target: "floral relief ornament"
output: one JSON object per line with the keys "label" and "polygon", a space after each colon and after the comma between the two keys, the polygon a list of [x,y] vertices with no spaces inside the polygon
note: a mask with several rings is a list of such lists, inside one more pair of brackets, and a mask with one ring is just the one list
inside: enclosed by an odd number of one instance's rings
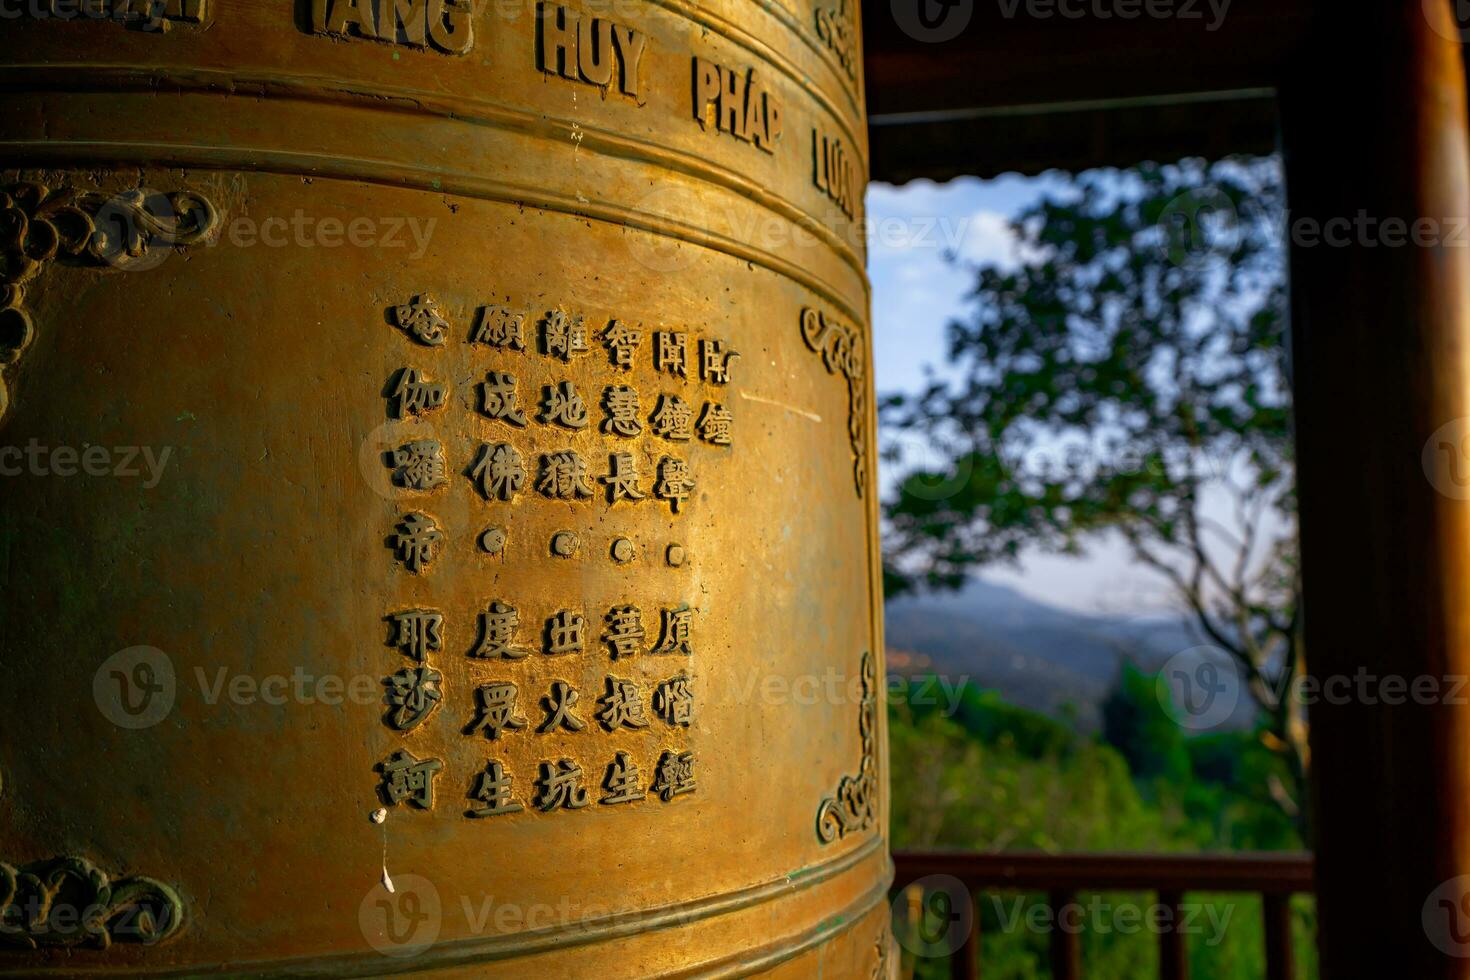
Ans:
{"label": "floral relief ornament", "polygon": [[183,905],[178,895],[169,886],[145,876],[131,876],[113,880],[84,858],[60,857],[16,867],[0,861],[0,951],[8,946],[30,949],[46,946],[90,946],[104,950],[116,942],[152,945],[177,932],[183,920]]}
{"label": "floral relief ornament", "polygon": [[[137,187],[114,196],[68,187],[54,188],[37,181],[22,181],[0,187],[0,370],[16,363],[34,336],[34,323],[24,304],[26,287],[55,259],[68,259],[131,271],[151,268],[164,260],[163,246],[187,247],[205,240],[219,224],[219,214],[204,196],[186,191],[164,194]],[[8,406],[8,394],[0,378],[0,419]]]}
{"label": "floral relief ornament", "polygon": [[862,697],[859,716],[859,730],[862,753],[858,773],[841,777],[835,794],[824,799],[818,809],[817,834],[821,844],[830,844],[853,833],[869,830],[876,825],[879,792],[876,751],[877,718],[876,697],[876,670],[873,655],[864,651],[861,664]]}

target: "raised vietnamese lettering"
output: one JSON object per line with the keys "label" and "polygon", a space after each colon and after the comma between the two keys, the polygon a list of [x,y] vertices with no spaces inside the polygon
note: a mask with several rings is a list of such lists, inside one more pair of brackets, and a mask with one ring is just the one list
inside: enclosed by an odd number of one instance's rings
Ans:
{"label": "raised vietnamese lettering", "polygon": [[693,116],[702,128],[726,133],[743,142],[751,143],[768,154],[773,154],[782,134],[782,113],[779,101],[757,76],[754,68],[732,69],[695,55],[692,62],[693,76]]}
{"label": "raised vietnamese lettering", "polygon": [[[694,725],[694,597],[673,593],[639,608],[624,594],[595,594],[608,581],[575,566],[599,556],[613,573],[647,556],[664,556],[650,570],[669,577],[688,560],[684,545],[667,539],[668,524],[647,506],[663,502],[680,519],[703,502],[695,470],[730,458],[736,351],[730,339],[672,319],[639,321],[589,313],[546,297],[520,306],[467,300],[437,289],[403,290],[373,311],[373,322],[388,324],[392,352],[410,352],[422,365],[397,369],[380,393],[388,399],[391,435],[378,457],[390,472],[395,498],[432,500],[436,509],[477,495],[493,513],[470,521],[462,542],[429,513],[404,509],[385,540],[402,569],[422,574],[448,554],[451,576],[485,574],[495,593],[478,609],[478,630],[453,645],[469,661],[450,671],[437,662],[446,648],[446,614],[433,595],[436,577],[397,577],[405,593],[390,598],[385,617],[394,663],[383,670],[383,723],[406,742],[430,742],[423,759],[397,745],[378,754],[376,794],[390,807],[431,808],[436,778],[446,769],[469,801],[464,818],[561,814],[591,806],[659,806],[695,790],[693,754],[679,742]],[[555,595],[513,595],[525,562],[567,562]],[[446,731],[441,704],[454,709],[453,730],[479,747],[503,747],[503,757],[463,764],[467,753],[433,742]],[[833,364],[847,364],[849,337],[820,331],[806,339]],[[606,28],[573,18],[581,33],[572,56],[580,59]],[[576,69],[599,84],[603,67],[618,67],[596,56]]]}
{"label": "raised vietnamese lettering", "polygon": [[473,47],[473,0],[312,0],[312,28],[316,33],[371,40],[421,49],[432,48],[448,54],[463,55]]}
{"label": "raised vietnamese lettering", "polygon": [[545,73],[609,90],[616,84],[617,91],[643,103],[640,81],[640,65],[648,43],[647,34],[605,18],[595,17],[559,4],[540,2],[536,6],[539,20],[538,67]]}

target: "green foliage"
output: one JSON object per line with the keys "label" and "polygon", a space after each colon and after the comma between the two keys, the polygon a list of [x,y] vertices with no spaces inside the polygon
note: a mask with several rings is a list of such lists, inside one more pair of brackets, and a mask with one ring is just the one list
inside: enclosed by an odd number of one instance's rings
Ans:
{"label": "green foliage", "polygon": [[1159,780],[1183,784],[1190,774],[1190,758],[1183,733],[1155,693],[1156,678],[1142,673],[1129,662],[1123,667],[1118,686],[1102,706],[1104,739],[1121,752],[1135,776],[1142,780]]}
{"label": "green foliage", "polygon": [[1144,673],[1128,662],[1103,708],[1103,740],[1122,754],[1140,791],[1151,803],[1182,812],[1191,836],[1201,849],[1273,850],[1301,848],[1302,844],[1296,823],[1271,797],[1268,787],[1291,778],[1284,760],[1263,744],[1264,731],[1216,731],[1195,735],[1180,728],[1157,695],[1159,676]]}
{"label": "green foliage", "polygon": [[1206,848],[1236,850],[1297,850],[1305,847],[1297,820],[1279,806],[1268,790],[1273,785],[1284,785],[1291,777],[1286,761],[1263,745],[1261,731],[1221,733],[1191,737],[1186,743],[1190,756],[1191,778],[1180,788],[1173,789],[1179,804]]}
{"label": "green foliage", "polygon": [[[1212,163],[1198,160],[1076,175],[1067,191],[1046,197],[1013,220],[1019,263],[977,266],[968,314],[948,325],[949,361],[923,391],[888,396],[880,406],[885,425],[917,437],[938,468],[888,454],[899,470],[897,490],[884,504],[885,587],[890,595],[922,588],[958,588],[975,569],[1035,550],[1075,554],[1104,534],[1122,538],[1135,562],[1162,577],[1208,642],[1225,653],[1265,712],[1270,744],[1284,762],[1268,788],[1280,807],[1305,825],[1307,741],[1304,713],[1269,692],[1287,690],[1303,668],[1283,245],[1284,195],[1278,159],[1234,159]],[[1144,698],[1115,703],[1110,724],[1137,737],[1118,746],[1145,778],[1175,781],[1190,767],[1185,748],[1158,736],[1163,720]]]}
{"label": "green foliage", "polygon": [[[907,696],[892,697],[889,706],[893,847],[904,848],[1067,853],[1093,851],[1182,852],[1229,849],[1297,849],[1302,845],[1292,822],[1255,789],[1281,770],[1281,760],[1248,731],[1190,737],[1163,711],[1154,692],[1156,677],[1128,668],[1108,702],[1104,732],[1096,738],[1085,737],[1063,723],[1006,703],[996,692],[967,690],[952,716],[918,696],[927,682],[913,679]],[[1260,977],[1264,955],[1259,897],[1233,894],[1186,898],[1200,905],[1200,932],[1190,938],[1194,976],[1239,980]],[[978,896],[985,976],[1046,979],[1050,932],[1027,926],[1028,910],[1040,911],[1046,897],[999,893]],[[1157,899],[1149,894],[1079,895],[1079,902],[1101,910],[1081,938],[1087,977],[1110,980],[1157,975],[1157,940],[1147,929],[1128,934],[1116,927],[1120,907],[1147,910]],[[1299,977],[1315,977],[1313,909],[1302,899],[1296,917]],[[906,957],[920,979],[948,977],[948,964],[942,957]]]}
{"label": "green foliage", "polygon": [[979,850],[1191,850],[1197,846],[1178,812],[1169,813],[1151,804],[1134,782],[1126,758],[1114,747],[1080,735],[1054,720],[1004,702],[996,693],[967,689],[953,719],[937,708],[915,707],[916,697],[893,699],[890,710],[890,751],[893,792],[893,838],[895,847],[952,847]]}
{"label": "green foliage", "polygon": [[[1156,549],[1192,550],[1200,488],[1236,461],[1250,465],[1239,494],[1249,503],[1293,514],[1285,326],[1286,293],[1279,225],[1283,204],[1278,162],[1257,159],[1208,165],[1200,161],[1076,175],[1070,194],[1044,199],[1012,222],[1024,261],[1018,267],[979,266],[969,318],[949,324],[949,369],[922,392],[889,396],[882,405],[885,424],[923,434],[931,448],[950,460],[949,473],[912,470],[886,507],[891,583],[956,587],[973,567],[1016,556],[1025,547],[1071,552],[1098,530],[1117,529]],[[1180,228],[1223,251],[1177,254]]]}

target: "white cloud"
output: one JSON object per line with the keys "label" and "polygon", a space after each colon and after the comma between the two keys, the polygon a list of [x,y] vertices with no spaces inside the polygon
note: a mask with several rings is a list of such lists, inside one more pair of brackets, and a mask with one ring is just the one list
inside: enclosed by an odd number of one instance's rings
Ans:
{"label": "white cloud", "polygon": [[1007,270],[1015,268],[1021,261],[1020,243],[1012,230],[1009,217],[991,210],[980,210],[965,218],[966,232],[958,255],[965,261],[978,264],[995,265]]}

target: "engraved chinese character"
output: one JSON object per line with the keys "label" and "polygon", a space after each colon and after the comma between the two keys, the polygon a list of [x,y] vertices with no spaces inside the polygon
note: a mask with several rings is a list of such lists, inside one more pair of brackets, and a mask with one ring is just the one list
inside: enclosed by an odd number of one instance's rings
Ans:
{"label": "engraved chinese character", "polygon": [[441,314],[436,303],[428,293],[414,298],[412,302],[396,307],[394,312],[397,325],[420,343],[429,346],[442,346],[447,338],[449,324]]}
{"label": "engraved chinese character", "polygon": [[553,731],[559,726],[573,732],[583,731],[586,724],[571,713],[571,709],[579,699],[579,693],[565,681],[554,681],[548,694],[540,700],[547,713],[547,719],[538,727],[537,732],[543,734]]}
{"label": "engraved chinese character", "polygon": [[685,603],[676,608],[662,610],[662,625],[660,641],[651,652],[655,654],[678,654],[693,655],[691,636],[693,610]]}
{"label": "engraved chinese character", "polygon": [[639,652],[646,634],[641,621],[641,611],[633,604],[612,608],[605,618],[609,628],[602,638],[609,644],[614,660],[633,656]]}
{"label": "engraved chinese character", "polygon": [[677,395],[661,395],[657,406],[649,420],[654,432],[658,435],[669,440],[686,441],[692,438],[692,425],[693,413],[687,404]]}
{"label": "engraved chinese character", "polygon": [[471,793],[471,798],[487,805],[468,810],[468,815],[475,817],[487,817],[524,811],[524,805],[512,797],[512,776],[505,773],[501,762],[492,759],[487,765],[485,771],[478,775],[478,784]]}
{"label": "engraved chinese character", "polygon": [[553,615],[546,623],[545,651],[547,655],[557,655],[584,651],[585,618],[580,614],[567,610],[562,610]]}
{"label": "engraved chinese character", "polygon": [[672,512],[677,513],[684,502],[693,491],[696,485],[686,461],[673,457],[663,457],[658,467],[658,477],[654,490],[655,496],[661,499],[670,501]]}
{"label": "engraved chinese character", "polygon": [[477,483],[482,494],[488,500],[497,498],[508,502],[524,485],[526,472],[519,452],[511,444],[500,443],[495,445],[482,444],[479,455],[470,473],[470,478]]}
{"label": "engraved chinese character", "polygon": [[497,740],[503,731],[523,729],[528,723],[526,718],[517,716],[518,687],[512,682],[497,682],[479,686],[475,692],[478,703],[476,716],[465,734],[476,734],[483,731],[490,740]]}
{"label": "engraved chinese character", "polygon": [[603,406],[607,416],[600,427],[603,434],[612,434],[625,437],[635,437],[642,429],[639,417],[639,394],[634,388],[627,386],[610,386],[604,389]]}
{"label": "engraved chinese character", "polygon": [[490,603],[485,612],[480,613],[481,637],[477,646],[470,656],[477,659],[522,659],[530,653],[527,649],[514,646],[516,632],[519,625],[519,613],[515,608],[496,599]]}
{"label": "engraved chinese character", "polygon": [[441,443],[434,440],[420,440],[405,444],[391,453],[390,465],[394,468],[393,482],[398,486],[411,490],[426,492],[448,483],[447,467]]}
{"label": "engraved chinese character", "polygon": [[656,331],[654,337],[655,367],[656,371],[687,378],[687,333],[680,331]]}
{"label": "engraved chinese character", "polygon": [[380,792],[387,806],[395,806],[404,801],[418,808],[427,809],[433,806],[433,780],[443,768],[442,760],[435,759],[419,760],[404,749],[395,753],[375,767],[382,775]]}
{"label": "engraved chinese character", "polygon": [[598,701],[599,709],[595,717],[606,730],[611,732],[623,727],[637,729],[647,728],[649,724],[638,688],[634,682],[606,676],[607,691]]}
{"label": "engraved chinese character", "polygon": [[600,481],[607,485],[610,504],[622,499],[633,501],[645,499],[646,495],[638,486],[638,475],[634,458],[631,453],[616,453],[610,455],[610,472],[606,475],[599,477]]}
{"label": "engraved chinese character", "polygon": [[426,720],[442,699],[441,682],[443,677],[438,671],[426,666],[414,668],[404,668],[387,678],[384,682],[388,689],[385,698],[387,705],[394,710],[390,711],[387,720],[392,727],[402,731],[410,731]]}
{"label": "engraved chinese character", "polygon": [[470,342],[502,349],[524,350],[523,322],[525,314],[515,313],[503,306],[487,306],[481,308],[479,320]]}
{"label": "engraved chinese character", "polygon": [[653,706],[658,715],[670,725],[688,727],[692,721],[694,701],[690,678],[685,672],[680,673],[662,682],[655,691]]}
{"label": "engraved chinese character", "polygon": [[658,795],[664,802],[668,802],[678,795],[693,792],[695,788],[695,779],[693,771],[694,756],[692,752],[679,752],[665,751],[660,758],[656,770],[656,778],[649,790]]}
{"label": "engraved chinese character", "polygon": [[627,753],[619,752],[608,768],[603,781],[603,785],[607,793],[599,802],[606,805],[612,805],[644,799],[646,795],[642,789],[640,769],[630,759]]}
{"label": "engraved chinese character", "polygon": [[545,424],[557,424],[570,429],[582,429],[589,423],[588,411],[585,403],[572,382],[563,381],[556,385],[543,385],[542,408],[537,420]]}
{"label": "engraved chinese character", "polygon": [[541,467],[536,486],[537,491],[552,499],[574,500],[593,497],[595,490],[589,481],[585,462],[575,450],[541,455]]}
{"label": "engraved chinese character", "polygon": [[570,760],[563,759],[556,763],[541,762],[541,774],[538,784],[540,794],[534,803],[542,812],[549,812],[558,808],[579,809],[588,805],[587,790],[581,786],[582,769]]}
{"label": "engraved chinese character", "polygon": [[389,398],[397,403],[392,408],[393,417],[404,418],[410,415],[416,416],[443,407],[447,398],[447,388],[443,383],[431,381],[424,377],[414,368],[403,368],[399,372]]}
{"label": "engraved chinese character", "polygon": [[563,311],[557,310],[549,313],[542,321],[542,338],[543,352],[569,362],[573,355],[585,353],[589,350],[588,335],[583,317],[579,315],[574,317]]}
{"label": "engraved chinese character", "polygon": [[492,420],[500,420],[517,427],[525,427],[528,423],[526,417],[517,404],[516,377],[509,373],[492,371],[486,374],[486,380],[479,385],[481,397],[481,414]]}
{"label": "engraved chinese character", "polygon": [[397,526],[396,533],[389,539],[398,559],[411,573],[417,573],[426,568],[438,557],[444,537],[433,518],[419,512],[412,512],[402,519]]}
{"label": "engraved chinese character", "polygon": [[642,333],[614,319],[599,336],[607,349],[613,364],[622,370],[632,370],[636,352],[642,341]]}
{"label": "engraved chinese character", "polygon": [[442,629],[445,616],[436,610],[413,609],[391,614],[388,617],[395,627],[394,637],[391,645],[398,647],[405,655],[418,662],[425,661],[429,652],[442,650]]}
{"label": "engraved chinese character", "polygon": [[723,341],[702,339],[700,343],[701,359],[701,376],[711,384],[724,385],[729,383],[730,361],[739,356],[738,352],[727,351]]}
{"label": "engraved chinese character", "polygon": [[732,434],[733,414],[721,404],[706,402],[697,425],[702,439],[710,444],[728,446],[732,444]]}

